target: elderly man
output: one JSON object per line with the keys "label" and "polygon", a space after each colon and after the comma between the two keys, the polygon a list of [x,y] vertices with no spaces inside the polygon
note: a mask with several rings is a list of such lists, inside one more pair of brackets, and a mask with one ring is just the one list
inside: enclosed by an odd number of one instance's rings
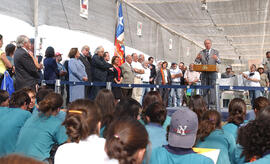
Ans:
{"label": "elderly man", "polygon": [[[125,84],[133,84],[134,82],[134,72],[131,65],[132,61],[132,57],[131,55],[127,55],[126,58],[126,62],[121,65],[121,66],[123,77],[122,83]],[[134,89],[127,87],[123,87],[122,89],[121,87],[122,93],[122,95],[125,97],[129,97],[129,99],[132,95],[132,90]]]}
{"label": "elderly man", "polygon": [[234,76],[235,76],[232,70],[232,66],[228,65],[226,68],[226,72],[221,74],[221,78],[230,78]]}
{"label": "elderly man", "polygon": [[[179,107],[181,105],[182,101],[182,90],[179,88],[171,88],[168,102],[168,105],[171,107],[175,106],[175,104]],[[177,66],[177,63],[172,63],[170,71],[171,76],[172,80],[172,84],[175,85],[180,85],[181,80],[180,82],[182,76],[183,76],[181,69],[180,70]],[[176,97],[176,102],[177,103],[173,102],[173,98]]]}
{"label": "elderly man", "polygon": [[145,60],[145,58],[143,54],[140,54],[139,57],[138,61],[140,61],[138,62],[142,64]]}
{"label": "elderly man", "polygon": [[[189,65],[189,70],[187,70],[184,76],[184,78],[187,84],[190,85],[195,85],[199,82],[200,78],[200,73],[193,70],[194,65],[193,63]],[[196,90],[188,89],[187,90],[187,96],[190,96],[194,94],[195,92],[196,94]]]}
{"label": "elderly man", "polygon": [[[91,61],[90,49],[88,45],[86,45],[82,47],[81,52],[79,59],[83,64],[85,66],[85,70],[87,74],[88,82],[91,82],[92,80],[92,76]],[[85,96],[86,98],[90,98],[91,86],[86,86],[85,89]]]}
{"label": "elderly man", "polygon": [[[143,68],[141,63],[138,60],[138,55],[135,53],[133,53],[132,56],[133,61],[132,61],[131,65],[135,74],[134,80],[134,84],[142,84],[142,74],[144,74],[144,68]],[[142,88],[134,88],[132,94],[132,98],[133,98],[139,102],[140,102],[140,101],[142,94]]]}
{"label": "elderly man", "polygon": [[17,39],[17,48],[14,54],[14,62],[16,75],[15,88],[17,90],[18,90],[25,87],[30,87],[34,89],[36,89],[37,84],[40,77],[38,70],[34,62],[32,53],[29,53],[30,48],[31,50],[31,45],[30,41],[28,37],[24,35],[20,35]]}
{"label": "elderly man", "polygon": [[[215,87],[217,76],[217,72],[202,72],[201,77],[201,81],[202,85],[207,86],[209,86],[214,87],[209,90],[210,89],[204,89],[203,92],[203,96],[208,105],[212,108],[215,108],[216,104]],[[213,49],[212,48],[212,42],[209,38],[204,41],[205,49],[200,52],[199,53],[196,58],[195,62],[198,63],[200,63],[204,65],[213,65],[220,64],[219,53],[217,50]],[[210,95],[209,93],[210,90]]]}

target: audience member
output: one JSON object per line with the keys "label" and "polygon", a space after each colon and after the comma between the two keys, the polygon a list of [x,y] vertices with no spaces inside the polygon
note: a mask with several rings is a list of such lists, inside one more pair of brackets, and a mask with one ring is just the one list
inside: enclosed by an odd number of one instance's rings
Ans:
{"label": "audience member", "polygon": [[[169,106],[171,107],[178,106],[178,107],[182,105],[181,104],[183,100],[179,98],[183,98],[183,96],[181,94],[183,93],[181,88],[171,88],[169,96],[168,105]],[[171,76],[172,80],[172,85],[180,85],[181,79],[180,79],[183,75],[181,70],[178,67],[177,69],[177,65],[176,63],[172,63],[172,65],[170,71]],[[176,102],[174,101],[175,99],[176,96]]]}
{"label": "audience member", "polygon": [[101,90],[100,90],[95,99],[95,102],[99,107],[101,111],[101,123],[100,136],[103,137],[103,133],[108,126],[112,122],[114,113],[115,111],[115,107],[116,105],[113,93],[109,90],[107,89],[103,89]]}
{"label": "audience member", "polygon": [[[67,75],[67,71],[63,64],[61,64],[62,58],[62,54],[58,52],[56,52],[55,55],[56,62],[58,67],[59,75],[58,79],[62,80],[60,81],[65,81],[65,76]],[[61,93],[62,97],[64,95],[65,85],[61,85]]]}
{"label": "audience member", "polygon": [[[144,70],[144,74],[142,74],[142,83],[145,84],[150,84],[150,74],[151,76],[150,69],[148,67],[148,61],[143,61],[142,65]],[[146,87],[148,88],[143,87],[145,88],[142,88],[142,95],[140,101],[141,105],[144,97],[145,97],[146,93],[150,91],[150,88]]]}
{"label": "audience member", "polygon": [[178,164],[192,163],[201,164],[213,164],[214,162],[209,158],[199,154],[195,153],[192,149],[195,143],[196,139],[196,135],[198,128],[198,120],[196,114],[190,110],[178,110],[174,113],[173,113],[171,122],[168,134],[168,144],[157,148],[153,150],[151,155],[150,164]]}
{"label": "audience member", "polygon": [[[112,60],[111,64],[112,62],[113,68],[113,83],[117,84],[121,84],[123,79],[123,76],[121,67],[119,67],[120,60],[118,59],[121,59],[117,56],[113,56]],[[119,100],[122,96],[121,88],[119,87],[112,87],[112,91],[116,100]]]}
{"label": "audience member", "polygon": [[[58,67],[55,57],[55,52],[54,48],[49,46],[46,50],[45,53],[45,57],[46,57],[43,62],[44,64],[44,79],[47,80],[56,80],[58,78],[60,73]],[[55,84],[54,82],[50,84],[46,84],[49,88],[54,89],[55,89]]]}
{"label": "audience member", "polygon": [[18,155],[13,154],[11,155],[5,156],[1,158],[0,159],[0,163],[3,164],[44,164],[43,162],[39,161],[36,160],[31,158]]}
{"label": "audience member", "polygon": [[109,52],[104,52],[103,57],[106,62],[109,63],[110,59],[110,55]]}
{"label": "audience member", "polygon": [[32,57],[29,53],[31,46],[29,39],[29,38],[23,35],[20,35],[17,39],[17,48],[14,54],[14,63],[16,75],[15,85],[15,89],[18,90],[25,87],[30,87],[36,90],[36,86],[40,77],[40,76],[34,62]]}
{"label": "audience member", "polygon": [[152,63],[154,63],[154,58],[153,57],[149,57],[148,59],[149,65],[149,67],[151,71],[150,80],[150,84],[154,84],[154,81],[157,73],[156,72],[156,66]]}
{"label": "audience member", "polygon": [[31,112],[27,111],[27,107],[30,103],[30,99],[26,92],[18,91],[13,93],[11,97],[9,107],[11,108],[2,108],[0,111],[0,122],[1,120],[0,129],[1,130],[0,137],[0,157],[9,154],[13,153],[15,149],[17,139],[20,131],[22,127],[25,123],[27,119],[31,116]]}
{"label": "audience member", "polygon": [[227,132],[231,134],[232,134],[235,139],[235,141],[237,140],[238,128],[244,123],[246,115],[246,104],[243,99],[237,98],[235,98],[230,102],[228,110],[229,112],[229,116],[227,121],[228,123],[223,126],[222,129]]}
{"label": "audience member", "polygon": [[[78,58],[80,57],[80,52],[79,54],[78,48],[72,48],[70,51],[68,57],[69,55],[70,59],[68,64],[69,76],[69,80],[77,82],[88,81],[87,75],[85,71],[85,68],[83,64]],[[85,98],[85,85],[70,85],[69,88],[70,88],[69,93],[70,91],[70,99],[69,101],[71,102],[77,99],[84,98]]]}
{"label": "audience member", "polygon": [[148,135],[146,130],[144,126],[137,121],[133,119],[126,119],[124,120],[120,120],[116,122],[112,125],[110,127],[107,134],[106,139],[105,149],[110,159],[114,159],[118,160],[119,164],[141,164],[143,160],[147,145],[148,145]]}
{"label": "audience member", "polygon": [[[141,81],[142,75],[143,73],[144,75],[144,70],[141,63],[139,62],[138,61],[138,56],[135,52],[134,54],[133,52],[132,57],[133,60],[131,64],[132,68],[135,73],[134,82],[134,84],[142,84],[142,79]],[[137,88],[133,88],[132,97],[133,98],[137,101],[140,102],[142,94],[142,88],[138,88],[137,86]]]}
{"label": "audience member", "polygon": [[80,162],[81,163],[106,163],[109,159],[104,149],[105,143],[105,139],[99,137],[99,130],[101,126],[101,112],[97,105],[93,101],[84,99],[78,99],[69,105],[66,118],[63,124],[66,128],[67,133],[68,137],[68,142],[60,146],[57,151],[55,157],[55,164],[72,164]]}
{"label": "audience member", "polygon": [[242,156],[245,158],[245,162],[247,162],[251,164],[265,164],[270,162],[270,157],[269,153],[270,147],[270,107],[267,107],[259,113],[257,118],[254,120],[250,122],[245,126],[241,127],[239,130],[238,141],[239,143],[243,148]]}
{"label": "audience member", "polygon": [[[83,64],[84,65],[86,74],[87,74],[88,82],[92,82],[92,74],[91,63],[92,59],[90,53],[90,49],[88,45],[86,45],[82,47],[81,52],[79,59]],[[85,96],[86,98],[90,98],[91,88],[91,86],[85,86]]]}
{"label": "audience member", "polygon": [[[170,85],[172,81],[171,75],[169,70],[167,68],[168,64],[165,60],[162,64],[162,68],[159,70],[158,71],[156,79],[156,84],[161,85]],[[168,102],[169,90],[168,88],[160,88],[158,89],[163,100],[164,105],[167,106]]]}
{"label": "audience member", "polygon": [[232,72],[232,67],[233,66],[229,65],[226,67],[226,72],[221,74],[221,78],[231,78],[231,77],[235,76],[233,70]]}
{"label": "audience member", "polygon": [[[126,62],[124,63],[120,66],[122,70],[123,78],[122,83],[125,84],[133,84],[134,82],[134,72],[131,65],[132,61],[132,59],[131,55],[127,55],[126,58]],[[129,87],[122,87],[121,89],[122,91],[122,95],[125,97],[131,98],[132,94],[133,88]]]}
{"label": "audience member", "polygon": [[29,87],[26,87],[21,89],[22,91],[27,93],[31,100],[27,108],[27,110],[28,110],[32,113],[35,108],[36,100],[36,93],[34,89]]}
{"label": "audience member", "polygon": [[[259,72],[260,76],[260,86],[263,87],[269,87],[269,81],[268,77],[266,73],[264,73],[264,66],[262,65],[260,66],[259,66],[257,71]],[[267,97],[266,96],[267,92],[265,91],[261,91],[263,96]]]}
{"label": "audience member", "polygon": [[[185,82],[186,80],[187,85],[197,85],[198,81],[199,83],[200,77],[200,73],[195,71],[194,70],[194,65],[193,63],[189,65],[189,70],[186,71],[184,76]],[[190,95],[190,96],[194,96],[192,95],[196,94],[196,90],[195,89],[191,89],[192,91]]]}
{"label": "audience member", "polygon": [[39,109],[40,113],[29,118],[21,129],[17,142],[16,147],[15,153],[17,153],[32,157],[38,160],[44,161],[48,161],[50,157],[50,152],[52,148],[55,144],[59,145],[67,141],[66,128],[60,124],[63,122],[55,116],[59,113],[61,105],[62,107],[63,100],[61,95],[56,93],[49,93],[39,104]]}
{"label": "audience member", "polygon": [[4,90],[0,90],[0,107],[9,107],[9,93],[8,92]]}
{"label": "audience member", "polygon": [[142,107],[139,102],[132,98],[123,98],[117,103],[114,115],[114,120],[118,120],[127,118],[131,118],[134,119],[139,120],[141,119]]}
{"label": "audience member", "polygon": [[12,66],[12,68],[7,68],[8,71],[11,76],[13,76],[15,74],[14,59],[14,53],[16,49],[16,46],[13,44],[8,44],[5,49],[6,55],[7,58]]}
{"label": "audience member", "polygon": [[166,119],[167,113],[167,111],[163,104],[157,102],[155,103],[154,103],[149,106],[148,107],[145,112],[145,116],[144,119],[146,123],[145,127],[148,133],[149,137],[149,139],[152,145],[152,149],[153,149],[160,146],[165,145],[167,144],[166,137],[166,130],[162,127]]}
{"label": "audience member", "polygon": [[267,51],[266,54],[266,58],[264,58],[262,63],[265,69],[265,71],[268,77],[269,80],[270,78],[270,51]]}
{"label": "audience member", "polygon": [[196,113],[198,118],[198,122],[200,123],[202,119],[203,114],[207,111],[207,105],[205,101],[202,96],[198,95],[193,95],[195,96],[192,96],[189,102],[189,109]]}
{"label": "audience member", "polygon": [[140,54],[139,57],[138,62],[142,64],[143,64],[143,63],[145,60],[145,58],[143,54]]}
{"label": "audience member", "polygon": [[270,106],[270,102],[267,98],[263,97],[259,97],[255,99],[254,102],[253,108],[256,118],[260,112],[265,108],[268,106]]}
{"label": "audience member", "polygon": [[231,164],[233,161],[233,154],[236,147],[236,142],[234,138],[231,134],[226,132],[221,129],[221,117],[219,113],[215,110],[210,110],[205,112],[202,118],[197,134],[197,141],[196,147],[205,148],[219,149],[220,151],[219,156],[217,162],[219,164]]}
{"label": "audience member", "polygon": [[[108,70],[111,69],[112,71],[112,67],[111,64],[107,63],[104,59],[103,57],[104,53],[104,48],[101,46],[100,46],[96,48],[95,53],[95,54],[92,59],[93,77],[93,81],[96,82],[106,82],[107,78]],[[91,99],[94,100],[96,96],[100,89],[104,88],[105,87],[95,86],[92,88]]]}
{"label": "audience member", "polygon": [[7,69],[12,69],[12,65],[10,61],[9,61],[5,52],[1,49],[3,44],[3,37],[0,33],[0,84],[1,84],[3,79],[4,73]]}
{"label": "audience member", "polygon": [[[253,63],[250,67],[250,71],[244,72],[242,73],[243,77],[247,80],[246,85],[246,86],[255,87],[260,87],[260,74],[256,71],[256,67]],[[251,101],[252,107],[254,103],[254,99],[255,99],[260,96],[260,90],[249,90],[249,96]]]}

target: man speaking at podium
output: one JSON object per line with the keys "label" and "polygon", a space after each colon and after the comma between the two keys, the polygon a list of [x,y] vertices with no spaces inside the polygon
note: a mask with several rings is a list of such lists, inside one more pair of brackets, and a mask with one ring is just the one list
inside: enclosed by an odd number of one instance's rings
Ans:
{"label": "man speaking at podium", "polygon": [[[214,88],[210,89],[210,96],[209,93],[209,89],[203,89],[203,94],[204,98],[210,108],[215,108],[216,102],[215,90],[215,86],[217,77],[217,72],[202,72],[201,77],[201,84],[204,86],[213,86]],[[206,39],[204,42],[205,48],[204,50],[200,51],[195,60],[196,65],[197,64],[208,65],[214,65],[219,64],[221,63],[219,59],[219,52],[216,50],[211,48],[212,46],[212,42],[210,39]]]}

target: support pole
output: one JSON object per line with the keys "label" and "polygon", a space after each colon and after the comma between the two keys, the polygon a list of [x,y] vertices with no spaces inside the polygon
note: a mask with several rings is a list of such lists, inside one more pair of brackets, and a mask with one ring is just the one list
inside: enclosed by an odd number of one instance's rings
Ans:
{"label": "support pole", "polygon": [[57,93],[61,94],[61,80],[60,79],[56,79],[55,84],[55,93]]}
{"label": "support pole", "polygon": [[106,89],[111,90],[112,90],[112,85],[111,87],[112,82],[107,82],[106,85]]}
{"label": "support pole", "polygon": [[35,5],[34,10],[34,20],[35,32],[35,36],[34,51],[34,56],[36,57],[39,44],[38,39],[38,23],[39,25],[38,20],[39,16],[38,18],[39,6],[39,0],[34,0],[34,7]]}
{"label": "support pole", "polygon": [[216,110],[220,113],[221,113],[220,102],[220,87],[218,83],[216,83],[215,85],[215,89],[216,93],[215,91],[216,95]]}

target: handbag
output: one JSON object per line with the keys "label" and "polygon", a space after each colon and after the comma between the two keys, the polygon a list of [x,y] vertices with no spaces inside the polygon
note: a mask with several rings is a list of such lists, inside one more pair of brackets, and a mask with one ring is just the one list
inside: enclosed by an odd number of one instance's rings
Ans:
{"label": "handbag", "polygon": [[7,70],[6,72],[5,70],[4,75],[2,82],[1,87],[2,90],[6,90],[9,94],[9,95],[13,95],[11,94],[15,91],[14,87],[13,80]]}

